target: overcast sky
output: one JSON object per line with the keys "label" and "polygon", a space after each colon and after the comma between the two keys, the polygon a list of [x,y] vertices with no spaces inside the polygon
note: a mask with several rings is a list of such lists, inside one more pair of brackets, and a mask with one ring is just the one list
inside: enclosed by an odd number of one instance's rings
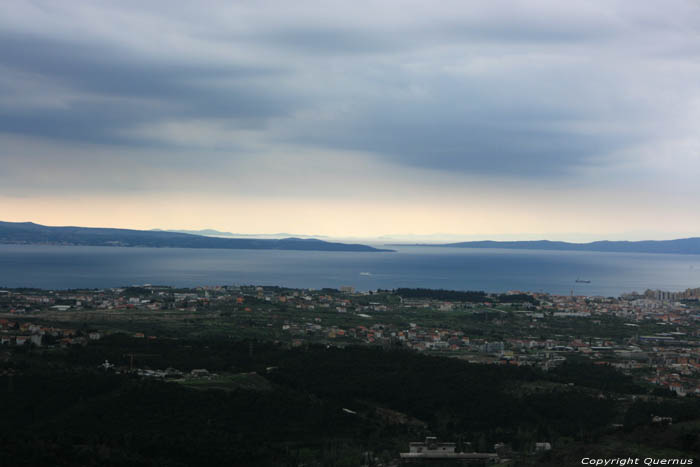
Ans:
{"label": "overcast sky", "polygon": [[466,238],[546,238],[566,240],[668,238],[700,235],[700,4],[696,1],[387,1],[82,2],[65,0],[2,2],[0,12],[0,220],[31,221],[47,224],[191,229],[208,228],[244,233],[284,232],[362,237],[397,234],[456,236]]}

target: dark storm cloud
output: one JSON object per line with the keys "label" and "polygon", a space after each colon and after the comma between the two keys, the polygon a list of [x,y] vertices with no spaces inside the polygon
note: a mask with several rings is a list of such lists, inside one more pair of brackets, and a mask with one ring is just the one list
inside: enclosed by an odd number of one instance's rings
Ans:
{"label": "dark storm cloud", "polygon": [[[114,143],[127,141],[121,130],[167,118],[216,118],[237,120],[244,126],[259,126],[266,118],[287,115],[300,104],[297,97],[255,84],[257,80],[267,79],[283,73],[279,67],[246,66],[229,63],[204,65],[195,63],[160,61],[138,56],[131,51],[108,44],[61,40],[0,31],[0,63],[7,69],[24,73],[67,90],[72,94],[61,108],[0,108],[0,131],[79,141]],[[7,90],[3,93],[16,93],[18,90]],[[23,88],[20,81],[16,88]]]}
{"label": "dark storm cloud", "polygon": [[285,28],[260,34],[253,34],[247,37],[246,40],[264,43],[277,48],[296,50],[306,53],[314,53],[339,56],[350,54],[373,54],[398,51],[406,48],[408,44],[399,36],[393,37],[385,32],[367,30],[359,28],[352,29],[340,27],[336,28],[319,26],[306,27]]}
{"label": "dark storm cloud", "polygon": [[[393,91],[357,105],[355,113],[328,118],[293,128],[288,137],[297,142],[312,142],[326,147],[359,150],[383,155],[396,163],[417,167],[477,174],[481,173],[531,177],[563,175],[600,157],[621,149],[632,142],[639,144],[650,137],[637,130],[605,128],[619,122],[633,122],[649,111],[640,103],[624,97],[622,91],[597,92],[592,96],[584,96],[587,86],[586,79],[573,76],[555,77],[555,70],[527,70],[522,75],[455,77],[436,76],[431,72],[414,82],[396,81],[386,86]],[[597,120],[601,128],[594,132],[581,130],[580,125]],[[616,108],[608,109],[607,100],[616,101]],[[419,87],[423,92],[411,93],[411,86]]]}
{"label": "dark storm cloud", "polygon": [[[152,3],[146,6],[125,3],[115,6],[67,2],[58,6],[22,9],[21,21],[0,20],[0,112],[0,133],[109,145],[188,149],[186,128],[201,136],[198,144],[205,147],[210,134],[213,149],[230,149],[224,158],[235,158],[247,142],[230,135],[230,129],[255,129],[257,144],[272,153],[284,153],[287,145],[305,145],[313,149],[365,151],[392,164],[472,174],[548,177],[611,161],[631,146],[672,137],[697,98],[697,70],[687,66],[697,50],[687,44],[697,23],[697,9],[687,2],[672,2],[663,13],[642,1],[634,6],[612,2],[506,2],[498,7],[450,2],[428,8],[419,3],[385,2],[318,4],[303,1],[287,11],[284,3],[219,3],[208,9],[195,4]],[[90,27],[90,20],[99,20],[104,27]],[[162,131],[170,123],[176,130]]]}
{"label": "dark storm cloud", "polygon": [[192,86],[193,82],[204,78],[242,81],[284,73],[280,67],[240,65],[231,63],[198,64],[192,57],[184,57],[181,62],[160,61],[155,57],[140,56],[127,48],[105,43],[97,43],[44,37],[27,34],[0,31],[0,62],[7,67],[33,72],[77,87],[83,90],[128,97],[177,97]]}
{"label": "dark storm cloud", "polygon": [[514,22],[509,24],[499,23],[494,24],[474,22],[470,23],[454,20],[445,20],[433,25],[393,30],[384,28],[311,25],[284,27],[273,30],[256,32],[245,35],[231,36],[232,39],[268,45],[280,49],[329,56],[339,56],[365,54],[398,53],[435,45],[464,42],[474,44],[498,43],[514,45],[521,45],[543,43],[571,43],[587,41],[594,42],[602,41],[616,34],[615,30],[607,25],[597,26],[575,24],[570,22],[556,23],[525,24]]}
{"label": "dark storm cloud", "polygon": [[586,163],[592,155],[603,154],[624,146],[624,142],[614,137],[591,138],[586,136],[541,128],[529,129],[505,122],[494,123],[463,120],[459,122],[437,124],[429,119],[408,121],[399,118],[394,121],[384,120],[373,120],[372,124],[351,129],[344,127],[334,132],[320,133],[328,139],[320,139],[317,143],[335,147],[381,153],[402,164],[431,169],[440,169],[474,174],[485,173],[496,173],[508,176],[541,176],[562,175],[578,165]]}

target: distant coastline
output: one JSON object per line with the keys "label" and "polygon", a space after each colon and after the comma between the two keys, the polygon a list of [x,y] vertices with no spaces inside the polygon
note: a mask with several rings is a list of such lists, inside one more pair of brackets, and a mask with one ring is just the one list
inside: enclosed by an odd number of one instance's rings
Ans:
{"label": "distant coastline", "polygon": [[655,241],[598,241],[586,243],[575,243],[543,240],[535,241],[476,241],[440,244],[389,244],[386,246],[453,247],[451,248],[497,249],[528,250],[563,251],[580,251],[603,252],[630,253],[682,254],[700,255],[700,237]]}
{"label": "distant coastline", "polygon": [[152,229],[149,231],[162,232],[183,233],[187,234],[212,237],[229,238],[262,239],[280,239],[289,238],[312,239],[317,239],[327,241],[330,237],[322,235],[314,235],[300,234],[284,233],[262,234],[252,234],[234,233],[225,231],[221,231],[213,229],[188,230],[180,229],[175,230],[167,229]]}
{"label": "distant coastline", "polygon": [[175,232],[104,228],[72,227],[54,227],[41,225],[30,222],[17,223],[0,221],[0,244],[49,245],[82,246],[141,247],[160,248],[226,249],[281,250],[329,251],[346,252],[389,252],[394,250],[375,248],[367,245],[329,242],[311,238],[260,239],[256,238],[221,238]]}

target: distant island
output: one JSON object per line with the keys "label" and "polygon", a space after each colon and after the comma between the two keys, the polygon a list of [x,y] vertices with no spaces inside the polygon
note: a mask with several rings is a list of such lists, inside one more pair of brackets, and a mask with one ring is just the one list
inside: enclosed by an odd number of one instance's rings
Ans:
{"label": "distant island", "polygon": [[286,250],[362,252],[384,252],[392,250],[374,248],[366,245],[328,242],[316,239],[287,238],[279,239],[221,238],[174,232],[106,228],[70,227],[51,227],[28,222],[17,223],[0,221],[0,244],[40,244],[78,246],[99,246],[172,248],[243,249]]}
{"label": "distant island", "polygon": [[309,235],[285,233],[263,234],[249,234],[235,233],[223,231],[219,231],[214,229],[188,230],[152,229],[150,231],[163,232],[184,233],[188,234],[215,237],[240,238],[271,239],[296,238],[311,239],[318,239],[329,238],[322,235]]}
{"label": "distant island", "polygon": [[404,245],[394,244],[390,246],[452,247],[454,248],[497,249],[530,250],[609,252],[636,253],[681,254],[700,254],[700,238],[695,238],[655,241],[598,241],[587,243],[575,243],[543,240],[535,241],[476,241],[440,244],[418,244]]}

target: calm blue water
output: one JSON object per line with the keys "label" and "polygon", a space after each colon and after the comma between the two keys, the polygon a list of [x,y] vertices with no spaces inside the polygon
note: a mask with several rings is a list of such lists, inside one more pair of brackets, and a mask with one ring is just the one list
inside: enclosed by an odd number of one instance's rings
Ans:
{"label": "calm blue water", "polygon": [[[387,289],[401,287],[419,287],[498,292],[510,290],[541,291],[558,294],[592,295],[616,296],[621,293],[656,288],[675,291],[700,286],[700,256],[690,255],[567,252],[408,247],[399,247],[396,253],[299,252],[292,251],[174,249],[0,245],[0,287],[76,288],[80,287],[99,288],[148,283],[177,286],[248,284],[263,285],[279,285],[300,288],[338,287],[344,285],[354,286],[359,290]],[[591,280],[590,284],[574,283],[577,278]]]}

